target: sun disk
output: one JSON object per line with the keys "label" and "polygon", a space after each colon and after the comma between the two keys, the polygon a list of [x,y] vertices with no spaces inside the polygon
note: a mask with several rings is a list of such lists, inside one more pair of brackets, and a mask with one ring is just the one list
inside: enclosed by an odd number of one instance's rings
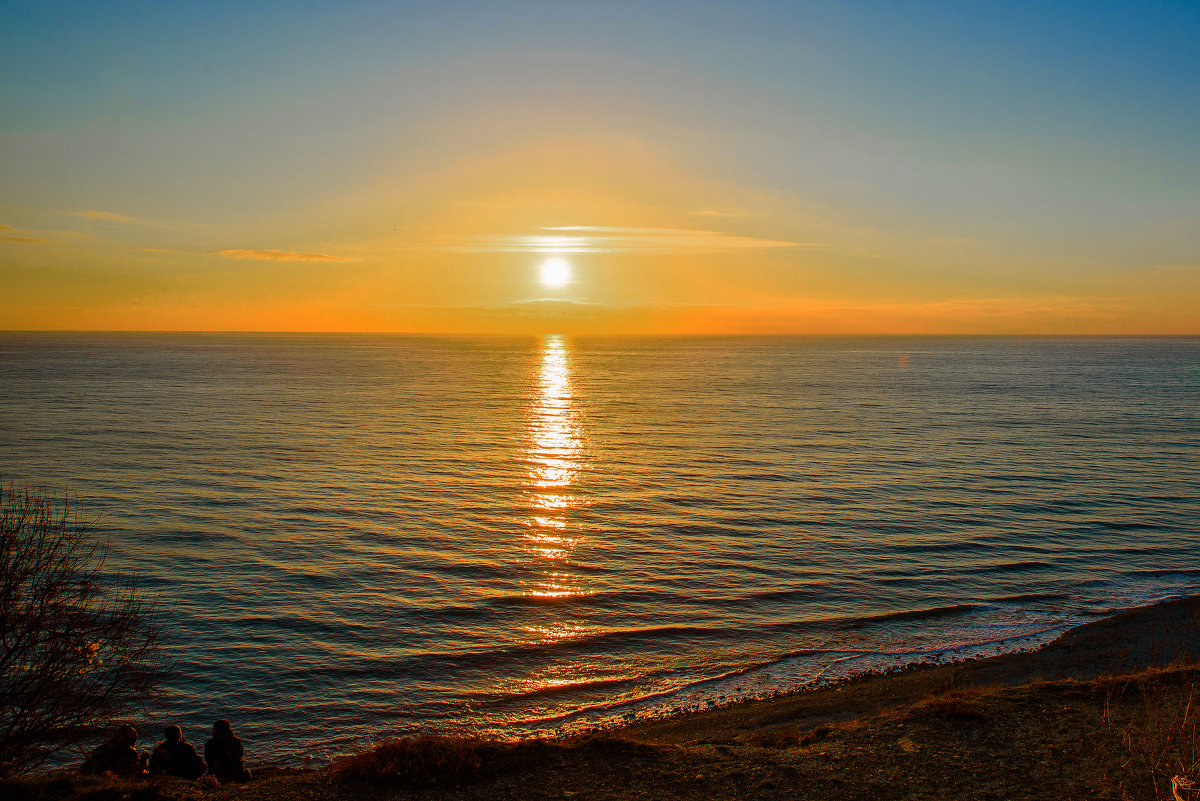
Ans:
{"label": "sun disk", "polygon": [[570,268],[567,262],[561,258],[551,258],[544,261],[540,268],[540,278],[543,284],[554,287],[562,286],[568,283],[570,279]]}

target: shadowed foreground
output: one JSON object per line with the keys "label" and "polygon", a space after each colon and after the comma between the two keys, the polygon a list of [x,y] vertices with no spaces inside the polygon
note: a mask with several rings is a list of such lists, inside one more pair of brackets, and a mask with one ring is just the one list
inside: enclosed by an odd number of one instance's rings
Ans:
{"label": "shadowed foreground", "polygon": [[127,783],[77,777],[39,777],[0,788],[5,798],[20,799],[401,799],[777,799],[918,798],[991,799],[1093,798],[1170,799],[1173,775],[1196,777],[1200,761],[1198,635],[1199,599],[1186,599],[1130,611],[1071,631],[1038,651],[954,664],[920,666],[822,688],[613,730],[591,737],[506,744],[432,737],[395,742],[319,770],[263,770],[253,783],[213,788],[178,780]]}

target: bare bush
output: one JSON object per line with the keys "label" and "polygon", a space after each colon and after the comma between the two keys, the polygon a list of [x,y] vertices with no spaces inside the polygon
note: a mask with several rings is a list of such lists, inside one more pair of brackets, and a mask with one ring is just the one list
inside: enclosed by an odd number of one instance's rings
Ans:
{"label": "bare bush", "polygon": [[146,599],[130,580],[103,572],[107,548],[82,516],[77,502],[50,493],[0,484],[0,777],[27,772],[157,699],[162,676],[158,627]]}

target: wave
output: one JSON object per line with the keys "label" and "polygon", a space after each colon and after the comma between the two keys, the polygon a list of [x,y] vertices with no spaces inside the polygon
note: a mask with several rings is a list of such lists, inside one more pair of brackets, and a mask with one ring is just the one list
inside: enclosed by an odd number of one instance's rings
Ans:
{"label": "wave", "polygon": [[503,705],[523,701],[566,695],[572,695],[601,690],[607,690],[624,685],[628,685],[635,679],[628,677],[588,680],[546,686],[534,689],[521,691],[509,691],[500,698],[491,693],[485,694],[475,694],[471,697],[487,705]]}
{"label": "wave", "polygon": [[711,638],[729,638],[730,631],[721,628],[679,625],[625,629],[585,634],[560,640],[507,644],[462,651],[437,651],[429,650],[394,656],[374,656],[347,664],[329,666],[309,665],[283,671],[282,675],[292,677],[315,676],[382,679],[445,677],[448,671],[465,670],[483,667],[499,672],[507,664],[517,663],[524,668],[549,661],[557,656],[573,653],[612,652],[618,645],[625,646],[638,642],[655,641],[696,641]]}
{"label": "wave", "polygon": [[951,553],[963,551],[988,550],[989,545],[975,540],[962,540],[958,541],[919,543],[902,543],[890,547],[899,552],[912,552],[916,553],[931,552],[947,552]]}
{"label": "wave", "polygon": [[585,590],[577,592],[565,592],[561,594],[539,594],[533,591],[511,594],[493,596],[483,601],[486,605],[500,608],[518,606],[555,606],[567,604],[582,606],[604,606],[618,604],[640,604],[647,603],[670,604],[683,604],[691,600],[692,596],[680,593],[663,591],[617,590],[589,592]]}
{"label": "wave", "polygon": [[1054,567],[1053,563],[1042,561],[1014,561],[983,565],[967,566],[963,572],[976,574],[997,573],[1002,573],[1050,569]]}
{"label": "wave", "polygon": [[858,628],[873,623],[896,621],[908,621],[938,618],[955,616],[988,608],[977,604],[957,604],[923,609],[898,611],[857,618],[842,627],[849,629]]}
{"label": "wave", "polygon": [[1200,576],[1200,569],[1178,568],[1155,568],[1153,569],[1131,570],[1124,573],[1129,576],[1150,577],[1191,576]]}
{"label": "wave", "polygon": [[1031,603],[1046,601],[1064,601],[1068,599],[1068,595],[1061,593],[1029,593],[1007,596],[999,596],[989,599],[989,603],[1000,604],[1008,604]]}

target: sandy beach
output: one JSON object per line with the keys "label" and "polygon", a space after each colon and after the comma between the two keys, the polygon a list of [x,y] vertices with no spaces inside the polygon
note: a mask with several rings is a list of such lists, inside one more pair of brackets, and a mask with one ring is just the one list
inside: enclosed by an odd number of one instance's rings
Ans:
{"label": "sandy beach", "polygon": [[7,798],[250,799],[422,798],[469,801],[488,799],[727,799],[968,798],[991,799],[1092,798],[1171,798],[1171,776],[1194,774],[1200,751],[1193,701],[1200,672],[1192,664],[1200,652],[1200,598],[1187,598],[1122,612],[1073,629],[1035,651],[946,664],[924,664],[829,685],[566,739],[505,743],[432,741],[400,758],[382,751],[319,769],[260,768],[254,782],[214,788],[179,780],[120,782],[69,776],[31,778],[5,787]]}

